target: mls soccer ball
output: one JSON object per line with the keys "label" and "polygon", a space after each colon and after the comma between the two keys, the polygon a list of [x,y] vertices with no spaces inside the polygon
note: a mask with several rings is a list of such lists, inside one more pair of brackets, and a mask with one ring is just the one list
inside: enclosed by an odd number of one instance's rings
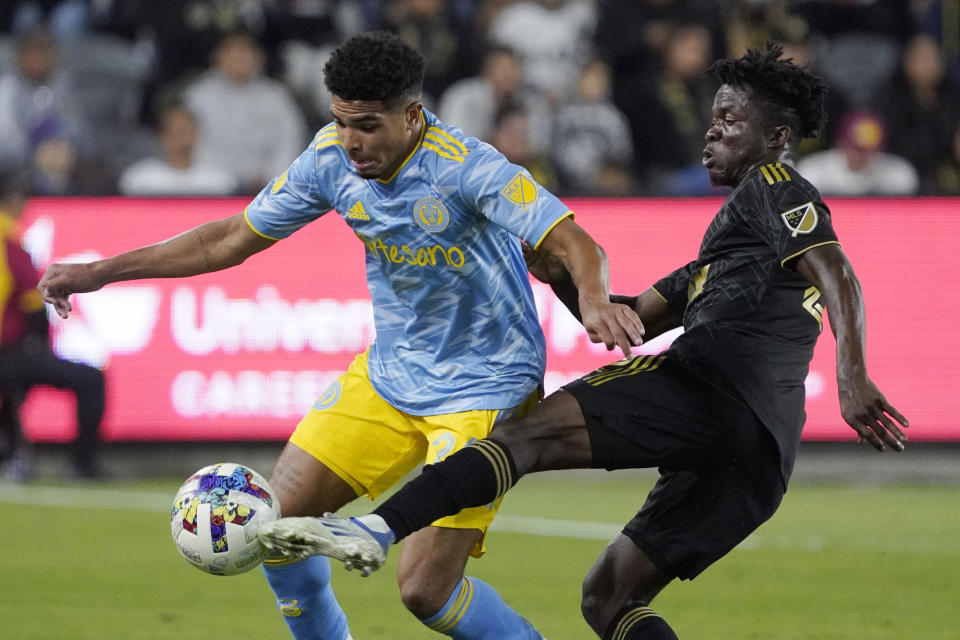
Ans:
{"label": "mls soccer ball", "polygon": [[180,488],[173,502],[170,521],[173,540],[179,552],[189,563],[205,572],[216,575],[233,575],[245,572],[259,565],[269,552],[256,539],[256,532],[261,525],[280,518],[279,503],[264,478],[248,467],[233,463],[217,463],[203,468],[192,474]]}

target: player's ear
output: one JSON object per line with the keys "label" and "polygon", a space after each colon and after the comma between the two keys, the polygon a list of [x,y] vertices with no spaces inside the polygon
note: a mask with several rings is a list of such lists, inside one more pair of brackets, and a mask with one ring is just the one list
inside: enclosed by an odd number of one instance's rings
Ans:
{"label": "player's ear", "polygon": [[420,120],[422,113],[422,103],[419,101],[414,101],[407,106],[405,110],[405,122],[408,130],[412,131],[420,129]]}
{"label": "player's ear", "polygon": [[768,137],[768,148],[773,149],[783,149],[789,142],[792,135],[792,129],[786,125],[778,125],[772,129]]}

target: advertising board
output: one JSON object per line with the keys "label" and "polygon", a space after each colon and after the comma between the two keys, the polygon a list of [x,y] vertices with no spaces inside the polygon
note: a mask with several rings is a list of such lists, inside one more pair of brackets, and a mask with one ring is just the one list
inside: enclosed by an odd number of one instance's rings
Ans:
{"label": "advertising board", "polygon": [[[322,391],[375,336],[363,269],[363,246],[336,215],[331,213],[238,267],[222,272],[178,280],[147,280],[113,284],[97,292],[74,297],[71,319],[52,318],[53,345],[59,354],[105,368],[109,398],[102,433],[107,440],[284,440]],[[915,440],[960,440],[960,289],[950,276],[960,224],[960,201],[945,199],[830,199],[834,225],[863,285],[867,314],[868,367],[877,384],[913,423],[909,436]],[[169,238],[200,223],[241,212],[245,199],[36,199],[31,202],[23,220],[24,242],[40,270],[53,261],[86,261]],[[578,220],[604,247],[610,258],[612,292],[632,295],[695,257],[702,235],[721,200],[700,199],[570,200]],[[588,341],[581,327],[545,285],[533,284],[548,347],[547,391],[619,357]],[[807,382],[806,440],[852,439],[853,433],[840,419],[835,378],[835,342],[826,321]],[[43,388],[29,394],[22,417],[27,435],[36,442],[69,440],[74,429],[73,402],[69,393]],[[642,346],[641,354],[663,350],[673,334]]]}

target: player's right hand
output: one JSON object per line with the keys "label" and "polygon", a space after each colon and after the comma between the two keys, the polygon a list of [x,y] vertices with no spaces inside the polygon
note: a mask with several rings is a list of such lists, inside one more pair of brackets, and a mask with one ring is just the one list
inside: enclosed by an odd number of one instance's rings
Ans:
{"label": "player's right hand", "polygon": [[597,343],[604,343],[609,351],[619,347],[625,357],[631,357],[631,346],[639,346],[643,341],[644,329],[643,324],[635,310],[626,305],[602,300],[594,302],[587,301],[581,298],[580,307],[584,326],[591,341]]}
{"label": "player's right hand", "polygon": [[91,292],[100,289],[103,285],[95,275],[90,264],[76,264],[54,263],[46,270],[37,287],[44,301],[52,305],[59,316],[66,319],[72,310],[72,306],[69,301],[69,296],[75,293]]}
{"label": "player's right hand", "polygon": [[903,451],[907,437],[900,427],[909,428],[909,422],[885,397],[871,380],[865,374],[853,376],[838,376],[838,387],[841,415],[851,428],[857,432],[859,442],[868,443],[880,452],[888,448],[893,451]]}

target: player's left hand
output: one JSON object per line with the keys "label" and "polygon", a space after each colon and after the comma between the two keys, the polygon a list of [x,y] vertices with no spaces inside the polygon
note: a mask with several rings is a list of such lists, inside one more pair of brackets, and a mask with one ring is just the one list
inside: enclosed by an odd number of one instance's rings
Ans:
{"label": "player's left hand", "polygon": [[895,451],[903,451],[907,437],[900,427],[909,428],[909,421],[894,407],[890,404],[872,381],[864,374],[850,379],[838,378],[840,407],[843,418],[858,434],[859,443],[868,442],[880,452],[888,447]]}
{"label": "player's left hand", "polygon": [[626,358],[631,355],[631,346],[641,345],[644,332],[643,324],[634,309],[626,305],[611,302],[607,300],[590,301],[580,298],[580,308],[583,324],[591,341],[598,343],[604,343],[609,351],[619,347]]}

